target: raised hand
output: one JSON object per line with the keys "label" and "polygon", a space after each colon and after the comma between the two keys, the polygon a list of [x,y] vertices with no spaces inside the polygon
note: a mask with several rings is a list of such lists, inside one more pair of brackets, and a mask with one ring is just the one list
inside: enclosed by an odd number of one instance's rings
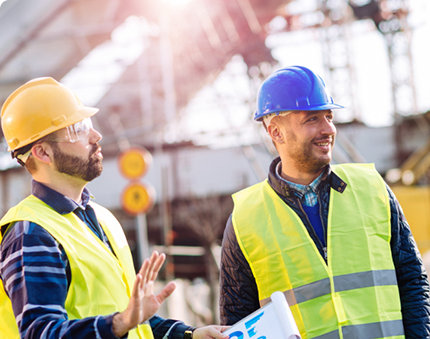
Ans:
{"label": "raised hand", "polygon": [[166,285],[158,295],[154,295],[153,290],[154,283],[159,271],[163,264],[165,259],[165,255],[154,251],[149,259],[145,260],[138,274],[137,274],[129,304],[127,308],[124,312],[115,314],[113,318],[113,331],[116,336],[120,337],[122,336],[135,327],[152,317],[166,298],[171,295],[176,287],[176,285],[173,281]]}

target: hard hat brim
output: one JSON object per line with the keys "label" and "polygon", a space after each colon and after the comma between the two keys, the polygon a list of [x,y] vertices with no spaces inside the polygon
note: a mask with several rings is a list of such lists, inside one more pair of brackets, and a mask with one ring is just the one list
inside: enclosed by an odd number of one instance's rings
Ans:
{"label": "hard hat brim", "polygon": [[282,108],[282,110],[277,109],[269,110],[266,111],[261,114],[258,114],[258,112],[255,112],[254,120],[259,122],[263,121],[263,118],[267,115],[274,113],[278,113],[284,111],[298,111],[296,112],[305,111],[322,111],[332,109],[343,109],[346,107],[336,104],[332,103],[328,103],[328,104],[309,106],[304,107],[300,108],[296,107],[292,107],[291,109],[286,108]]}

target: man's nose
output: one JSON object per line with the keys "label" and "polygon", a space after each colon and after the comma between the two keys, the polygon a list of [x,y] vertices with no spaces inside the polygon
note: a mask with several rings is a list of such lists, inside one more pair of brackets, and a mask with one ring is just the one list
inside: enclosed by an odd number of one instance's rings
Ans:
{"label": "man's nose", "polygon": [[102,135],[98,131],[93,128],[91,128],[90,131],[90,141],[91,143],[95,143],[99,142],[102,138]]}
{"label": "man's nose", "polygon": [[328,135],[332,135],[336,134],[336,128],[333,122],[328,120],[324,119],[323,125],[321,131],[322,134]]}

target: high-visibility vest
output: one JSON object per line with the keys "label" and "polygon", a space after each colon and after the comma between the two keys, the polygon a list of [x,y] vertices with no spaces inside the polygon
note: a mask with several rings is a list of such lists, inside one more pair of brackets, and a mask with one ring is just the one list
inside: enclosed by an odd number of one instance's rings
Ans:
{"label": "high-visibility vest", "polygon": [[233,197],[235,205],[232,217],[233,225],[240,247],[250,266],[256,281],[261,306],[268,303],[273,292],[278,291],[284,292],[303,339],[308,338],[331,339],[343,338],[347,339],[386,338],[404,338],[399,291],[390,246],[391,231],[389,199],[385,184],[372,165],[362,164],[345,164],[332,167],[334,172],[348,185],[342,194],[331,188],[328,216],[327,235],[327,264],[323,259],[300,218],[271,188],[267,180],[237,193]]}
{"label": "high-visibility vest", "polygon": [[[135,278],[135,273],[131,253],[121,226],[115,217],[106,209],[94,203],[90,203],[112,246],[115,256],[107,247],[74,212],[62,215],[34,196],[29,196],[16,206],[10,209],[0,222],[0,227],[21,220],[26,220],[38,224],[51,234],[63,247],[68,257],[72,276],[65,304],[65,308],[70,320],[96,316],[101,316],[124,311],[128,304]],[[0,282],[0,338],[19,339],[18,328],[14,317],[10,300]],[[129,332],[128,338],[138,339],[153,339],[152,330],[147,323]]]}

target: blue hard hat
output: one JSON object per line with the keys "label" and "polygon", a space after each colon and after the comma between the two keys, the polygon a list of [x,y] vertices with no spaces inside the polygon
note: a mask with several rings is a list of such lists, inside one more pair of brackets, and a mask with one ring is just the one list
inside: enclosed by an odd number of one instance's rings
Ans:
{"label": "blue hard hat", "polygon": [[302,66],[291,66],[279,70],[270,75],[263,83],[259,90],[257,98],[257,110],[253,119],[260,122],[263,117],[269,114],[295,110],[300,111],[310,111],[345,108],[334,103],[322,78],[307,68]]}

